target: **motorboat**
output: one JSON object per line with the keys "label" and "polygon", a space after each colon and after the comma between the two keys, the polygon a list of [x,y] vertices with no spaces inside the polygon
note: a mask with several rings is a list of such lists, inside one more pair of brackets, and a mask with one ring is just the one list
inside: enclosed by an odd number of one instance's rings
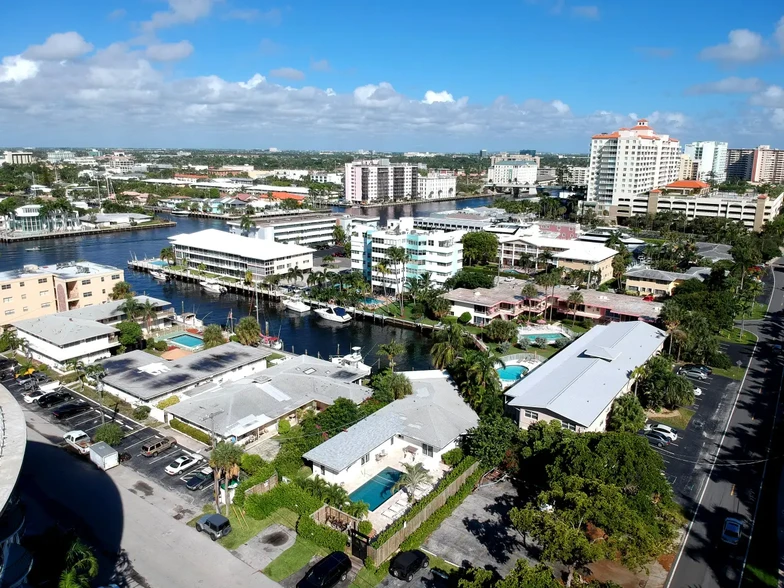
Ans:
{"label": "motorboat", "polygon": [[170,214],[176,216],[188,216],[190,215],[190,211],[186,210],[182,210],[176,209],[171,211],[170,210]]}
{"label": "motorboat", "polygon": [[222,294],[227,291],[227,287],[217,280],[213,279],[209,279],[200,282],[200,285],[203,290],[210,293]]}
{"label": "motorboat", "polygon": [[167,274],[162,271],[158,270],[150,270],[150,274],[155,280],[162,281],[168,281],[169,277]]}
{"label": "motorboat", "polygon": [[283,298],[283,303],[286,309],[296,312],[302,313],[310,311],[310,306],[304,302],[301,296],[297,295],[292,296]]}
{"label": "motorboat", "polygon": [[315,309],[314,312],[320,317],[326,320],[339,323],[347,323],[353,318],[344,308],[335,306],[326,306],[328,307]]}
{"label": "motorboat", "polygon": [[40,247],[38,246],[36,246],[34,247],[27,248],[24,250],[29,251],[40,251]]}
{"label": "motorboat", "polygon": [[334,356],[330,358],[331,362],[340,366],[352,368],[362,372],[366,374],[370,374],[372,369],[371,367],[363,362],[363,357],[361,351],[361,347],[357,346],[352,347],[352,353],[344,356]]}
{"label": "motorboat", "polygon": [[277,337],[272,336],[268,336],[262,335],[259,342],[260,344],[271,348],[277,350],[281,350],[283,347],[283,343],[281,339]]}

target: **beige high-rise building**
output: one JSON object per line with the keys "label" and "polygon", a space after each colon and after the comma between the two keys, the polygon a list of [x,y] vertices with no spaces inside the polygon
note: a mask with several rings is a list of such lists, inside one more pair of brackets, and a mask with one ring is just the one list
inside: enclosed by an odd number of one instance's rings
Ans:
{"label": "beige high-rise building", "polygon": [[784,183],[784,150],[778,149],[773,149],[767,145],[763,145],[755,149],[751,177],[751,181],[762,183]]}
{"label": "beige high-rise building", "polygon": [[680,165],[679,169],[678,180],[697,180],[697,164],[688,154],[681,154],[680,159]]}
{"label": "beige high-rise building", "polygon": [[29,265],[19,270],[0,272],[0,325],[8,325],[9,323],[108,302],[115,283],[125,280],[123,270],[110,266],[88,262],[70,262],[46,266]]}

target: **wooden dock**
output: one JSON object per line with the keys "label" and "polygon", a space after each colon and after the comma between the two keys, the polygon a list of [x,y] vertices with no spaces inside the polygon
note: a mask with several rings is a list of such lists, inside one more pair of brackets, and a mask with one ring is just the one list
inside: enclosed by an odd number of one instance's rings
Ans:
{"label": "wooden dock", "polygon": [[176,222],[172,221],[160,221],[153,224],[144,224],[131,226],[83,229],[56,232],[40,233],[25,235],[0,234],[0,242],[10,243],[28,241],[48,239],[55,239],[84,236],[121,232],[126,232],[171,227],[176,226]]}

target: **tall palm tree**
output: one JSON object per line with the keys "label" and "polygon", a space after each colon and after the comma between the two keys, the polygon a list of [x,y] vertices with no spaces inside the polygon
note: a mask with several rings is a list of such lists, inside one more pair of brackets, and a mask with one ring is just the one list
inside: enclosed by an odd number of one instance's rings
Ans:
{"label": "tall palm tree", "polygon": [[83,393],[84,389],[84,380],[86,376],[86,364],[79,360],[71,360],[66,363],[66,367],[69,372],[75,372],[80,383],[80,389]]}
{"label": "tall palm tree", "polygon": [[419,281],[420,295],[423,300],[429,300],[434,290],[434,283],[432,279],[432,274],[429,272],[423,272],[419,277]]}
{"label": "tall palm tree", "polygon": [[537,260],[545,264],[545,270],[549,272],[549,267],[552,263],[554,257],[552,252],[548,250],[542,250],[538,255]]}
{"label": "tall palm tree", "polygon": [[389,267],[383,262],[379,262],[375,267],[375,271],[381,274],[381,279],[383,290],[384,295],[386,295],[387,287],[387,283],[386,278],[390,273]]}
{"label": "tall palm tree", "polygon": [[528,269],[530,269],[532,262],[533,256],[527,252],[522,252],[519,258],[519,264],[528,274]]}
{"label": "tall palm tree", "polygon": [[209,324],[204,330],[202,337],[205,349],[207,349],[221,345],[226,342],[224,338],[222,330],[220,326],[216,324]]}
{"label": "tall palm tree", "polygon": [[663,305],[661,313],[661,318],[669,335],[668,354],[672,355],[672,347],[675,331],[679,330],[680,326],[686,318],[687,313],[683,307],[672,299]]}
{"label": "tall palm tree", "polygon": [[539,292],[535,284],[531,282],[527,282],[521,291],[521,295],[526,301],[528,308],[528,321],[530,322],[532,313],[531,308],[532,306],[531,301],[539,297]]}
{"label": "tall palm tree", "polygon": [[500,393],[501,389],[500,380],[496,367],[498,360],[486,353],[475,351],[466,353],[465,361],[467,365],[466,372],[467,383],[470,388],[474,388],[468,395],[473,397],[474,402],[469,401],[475,410],[480,407],[484,398],[484,394],[494,395]]}
{"label": "tall palm tree", "polygon": [[175,253],[172,246],[167,246],[161,249],[159,256],[161,261],[165,261],[169,266],[176,261]]}
{"label": "tall palm tree", "polygon": [[431,348],[430,352],[434,367],[438,369],[444,369],[453,364],[464,352],[467,338],[467,332],[463,326],[457,323],[451,323],[444,328],[435,332],[433,337],[436,341]]}
{"label": "tall palm tree", "polygon": [[285,275],[286,275],[286,280],[291,284],[295,283],[300,280],[304,277],[304,273],[298,266],[294,266],[296,267],[289,268]]}
{"label": "tall palm tree", "polygon": [[254,222],[246,211],[242,216],[240,220],[240,228],[244,236],[248,236],[250,232],[255,226]]}
{"label": "tall palm tree", "polygon": [[432,483],[433,479],[432,475],[427,470],[422,463],[418,462],[414,464],[403,464],[404,471],[393,487],[393,492],[403,489],[407,494],[409,501],[413,500],[416,491],[425,485]]}
{"label": "tall palm tree", "polygon": [[119,300],[133,295],[133,291],[130,284],[125,281],[121,281],[116,283],[113,287],[110,297],[113,300]]}
{"label": "tall palm tree", "polygon": [[403,299],[405,272],[405,264],[408,258],[405,248],[394,246],[388,249],[386,253],[387,259],[396,267],[395,278],[395,284],[396,292],[399,288],[401,318],[404,318],[404,303]]}
{"label": "tall palm tree", "polygon": [[400,343],[393,339],[388,343],[379,345],[377,355],[386,357],[388,359],[390,370],[394,373],[395,362],[395,358],[405,351],[405,347]]}
{"label": "tall palm tree", "polygon": [[578,306],[584,303],[584,299],[582,293],[578,291],[574,291],[569,294],[567,301],[568,305],[572,308],[573,313],[573,317],[572,326],[574,326],[576,319],[576,314]]}
{"label": "tall palm tree", "polygon": [[210,465],[213,469],[214,473],[214,494],[215,498],[216,512],[222,513],[219,497],[220,496],[219,487],[220,481],[224,480],[226,513],[228,515],[230,506],[229,499],[229,490],[228,486],[231,479],[239,475],[240,465],[242,459],[243,451],[241,447],[235,444],[224,441],[215,444],[210,456]]}
{"label": "tall palm tree", "polygon": [[406,279],[405,284],[406,288],[415,305],[416,303],[416,299],[420,292],[421,288],[420,280],[418,276],[413,276]]}
{"label": "tall palm tree", "polygon": [[337,484],[328,484],[324,489],[321,496],[325,503],[342,510],[350,500],[349,496],[346,490]]}
{"label": "tall palm tree", "polygon": [[148,299],[143,302],[139,307],[138,312],[138,317],[146,324],[148,336],[150,334],[152,325],[157,317],[158,313],[155,305]]}
{"label": "tall palm tree", "polygon": [[253,274],[251,270],[247,270],[245,273],[244,280],[245,285],[249,285],[253,283]]}
{"label": "tall palm tree", "polygon": [[336,245],[342,245],[346,240],[346,235],[345,231],[342,226],[336,224],[333,230],[333,240]]}
{"label": "tall palm tree", "polygon": [[120,307],[120,309],[126,316],[128,320],[133,321],[137,319],[140,315],[142,306],[137,299],[131,296],[128,296]]}
{"label": "tall palm tree", "polygon": [[99,381],[105,374],[105,368],[99,363],[94,363],[92,364],[78,366],[77,373],[81,373],[81,387],[83,392],[84,386],[84,379],[93,380],[96,382],[96,389],[99,394],[99,404],[101,408],[101,424],[105,424],[105,414],[103,410],[103,384]]}

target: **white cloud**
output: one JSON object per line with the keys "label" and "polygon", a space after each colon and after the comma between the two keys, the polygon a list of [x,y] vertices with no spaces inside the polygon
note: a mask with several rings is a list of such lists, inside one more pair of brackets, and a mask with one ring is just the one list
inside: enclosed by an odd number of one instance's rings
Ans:
{"label": "white cloud", "polygon": [[301,80],[305,78],[305,74],[301,71],[294,68],[288,67],[282,67],[270,71],[270,76],[280,78],[291,80]]}
{"label": "white cloud", "polygon": [[768,55],[768,49],[761,34],[746,29],[731,30],[728,36],[729,42],[703,49],[700,54],[700,58],[704,60],[714,60],[730,64],[747,63],[761,60]]}
{"label": "white cloud", "polygon": [[567,114],[570,110],[570,106],[559,100],[555,100],[550,103],[556,111],[561,114]]}
{"label": "white cloud", "polygon": [[85,41],[81,35],[72,31],[71,32],[51,34],[42,45],[32,45],[25,51],[24,56],[29,59],[58,61],[72,59],[83,55],[92,51],[93,45]]}
{"label": "white cloud", "polygon": [[266,82],[266,78],[260,74],[256,73],[251,79],[246,82],[239,82],[239,86],[246,89],[252,89],[256,87],[265,82]]}
{"label": "white cloud", "polygon": [[685,93],[688,95],[720,94],[750,93],[760,91],[764,86],[764,82],[758,78],[742,78],[733,76],[717,81],[694,85],[686,89]]}
{"label": "white cloud", "polygon": [[328,60],[324,59],[320,60],[311,62],[310,67],[314,71],[327,72],[331,71],[331,66]]}
{"label": "white cloud", "polygon": [[152,16],[151,20],[142,23],[142,28],[146,31],[150,32],[158,29],[166,28],[182,24],[191,24],[202,18],[207,17],[210,13],[214,4],[219,0],[168,0],[169,10],[165,11],[155,12]]}
{"label": "white cloud", "polygon": [[257,9],[238,9],[230,10],[224,17],[228,19],[239,20],[243,20],[247,22],[253,22],[260,21],[275,26],[279,25],[282,21],[282,14],[280,10],[276,8],[263,12]]}
{"label": "white cloud", "polygon": [[584,6],[575,6],[571,8],[571,14],[576,17],[591,20],[599,20],[599,7],[592,5],[586,5]]}
{"label": "white cloud", "polygon": [[780,51],[784,54],[784,16],[778,22],[774,34],[774,38],[779,47]]}
{"label": "white cloud", "polygon": [[762,91],[750,98],[751,104],[770,108],[784,108],[784,88],[777,85],[770,85]]}
{"label": "white cloud", "polygon": [[119,8],[114,10],[107,15],[108,20],[118,20],[124,18],[126,15],[126,10],[122,8]]}
{"label": "white cloud", "polygon": [[151,45],[147,47],[144,53],[147,58],[153,61],[165,62],[181,60],[191,55],[194,49],[192,44],[186,40],[174,43],[160,43]]}
{"label": "white cloud", "polygon": [[453,103],[454,101],[453,95],[444,90],[445,91],[436,92],[429,89],[425,94],[423,102],[426,104],[441,103]]}
{"label": "white cloud", "polygon": [[9,82],[14,82],[18,83],[35,77],[38,72],[38,65],[33,61],[26,59],[19,55],[4,57],[0,63],[0,83]]}
{"label": "white cloud", "polygon": [[778,129],[784,129],[784,108],[777,108],[772,111],[771,116],[771,123]]}

